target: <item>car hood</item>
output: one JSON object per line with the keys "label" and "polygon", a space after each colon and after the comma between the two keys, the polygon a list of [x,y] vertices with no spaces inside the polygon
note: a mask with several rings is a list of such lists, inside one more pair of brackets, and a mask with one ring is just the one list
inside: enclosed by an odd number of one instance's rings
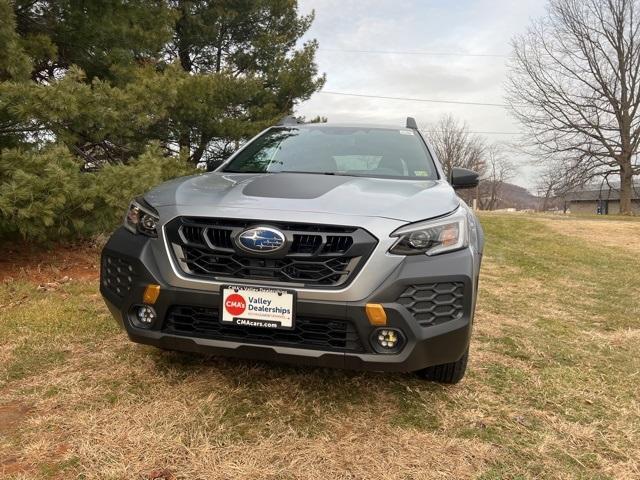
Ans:
{"label": "car hood", "polygon": [[[447,182],[430,180],[423,181],[313,174],[284,173],[270,174],[236,174],[216,172],[177,179],[160,185],[145,195],[145,200],[155,207],[174,206],[202,206],[254,209],[390,218],[410,222],[441,216],[455,210],[460,202],[454,191]],[[215,209],[210,215],[215,216]]]}

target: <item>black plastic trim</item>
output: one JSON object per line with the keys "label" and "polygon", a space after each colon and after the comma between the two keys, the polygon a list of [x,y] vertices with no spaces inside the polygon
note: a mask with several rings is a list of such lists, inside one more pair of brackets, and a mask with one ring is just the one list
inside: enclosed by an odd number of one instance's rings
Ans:
{"label": "black plastic trim", "polygon": [[[247,281],[271,281],[277,284],[325,289],[344,288],[355,278],[376,247],[378,240],[366,230],[356,227],[314,224],[260,221],[239,219],[188,217],[177,217],[164,226],[173,257],[183,274],[191,278],[213,281],[228,282],[232,279]],[[285,243],[283,247],[273,252],[252,253],[238,247],[236,239],[244,230],[256,227],[276,228],[285,235]],[[197,263],[199,258],[220,267],[223,272],[206,274],[207,266],[198,267],[199,272],[189,268],[189,264]],[[314,241],[315,248],[310,251],[300,247],[301,238],[319,237],[319,241]],[[202,229],[202,233],[196,235],[193,230],[185,229]],[[230,232],[226,234],[211,233],[221,231]]]}

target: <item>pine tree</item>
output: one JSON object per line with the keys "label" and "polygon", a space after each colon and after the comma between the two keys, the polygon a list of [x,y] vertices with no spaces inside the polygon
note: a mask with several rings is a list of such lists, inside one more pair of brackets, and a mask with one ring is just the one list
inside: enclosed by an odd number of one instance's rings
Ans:
{"label": "pine tree", "polygon": [[166,49],[169,58],[177,61],[183,70],[190,74],[181,85],[184,96],[173,116],[176,140],[180,148],[186,150],[194,164],[204,159],[215,160],[228,151],[229,144],[250,136],[282,116],[291,113],[296,102],[307,99],[324,84],[324,76],[318,76],[317,68],[313,61],[317,47],[316,41],[307,42],[298,51],[295,45],[311,24],[314,15],[298,16],[297,2],[289,0],[198,1],[175,0],[172,4],[178,13],[173,39]]}
{"label": "pine tree", "polygon": [[[169,155],[181,153],[194,164],[219,158],[221,153],[292,111],[296,103],[307,98],[322,86],[325,77],[319,76],[314,61],[317,44],[311,40],[298,49],[295,45],[310,25],[314,15],[299,16],[295,0],[166,1],[154,0],[53,0],[37,2],[19,0],[13,3],[14,21],[4,25],[0,33],[9,40],[0,45],[0,75],[7,81],[10,66],[22,79],[30,65],[28,84],[0,83],[0,121],[10,116],[10,125],[23,127],[9,132],[35,143],[52,135],[91,165],[125,162],[141,153],[150,141],[159,141]],[[6,11],[10,2],[0,0]],[[9,52],[10,43],[20,46]]]}
{"label": "pine tree", "polygon": [[317,42],[298,43],[313,21],[313,15],[300,16],[296,0],[109,0],[0,0],[0,215],[0,238],[19,234],[27,238],[43,240],[60,236],[86,235],[117,223],[121,213],[118,206],[133,193],[140,194],[154,183],[221,158],[263,128],[293,111],[297,103],[308,98],[325,83],[314,62]]}

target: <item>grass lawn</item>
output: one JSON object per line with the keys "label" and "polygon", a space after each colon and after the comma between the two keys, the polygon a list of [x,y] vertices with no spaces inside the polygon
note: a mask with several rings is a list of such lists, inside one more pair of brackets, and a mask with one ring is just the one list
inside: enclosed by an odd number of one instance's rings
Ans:
{"label": "grass lawn", "polygon": [[468,376],[457,387],[425,383],[411,375],[379,374],[296,367],[165,352],[130,343],[112,321],[98,293],[97,279],[86,278],[39,286],[48,272],[14,272],[0,284],[0,478],[110,479],[359,478],[423,479],[428,478],[527,479],[531,478],[640,479],[640,222],[584,219],[555,219],[551,217],[495,214],[482,216],[488,241],[481,279],[481,288]]}

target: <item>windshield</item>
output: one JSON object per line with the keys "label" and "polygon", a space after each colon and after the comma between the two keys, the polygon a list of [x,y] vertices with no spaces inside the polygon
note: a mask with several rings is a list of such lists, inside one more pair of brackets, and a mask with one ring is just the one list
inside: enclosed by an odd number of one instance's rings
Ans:
{"label": "windshield", "polygon": [[417,133],[409,129],[395,129],[323,126],[310,128],[300,127],[270,129],[246,147],[224,168],[224,172],[256,173],[297,172],[375,177],[437,179],[437,173],[432,159],[424,143]]}

